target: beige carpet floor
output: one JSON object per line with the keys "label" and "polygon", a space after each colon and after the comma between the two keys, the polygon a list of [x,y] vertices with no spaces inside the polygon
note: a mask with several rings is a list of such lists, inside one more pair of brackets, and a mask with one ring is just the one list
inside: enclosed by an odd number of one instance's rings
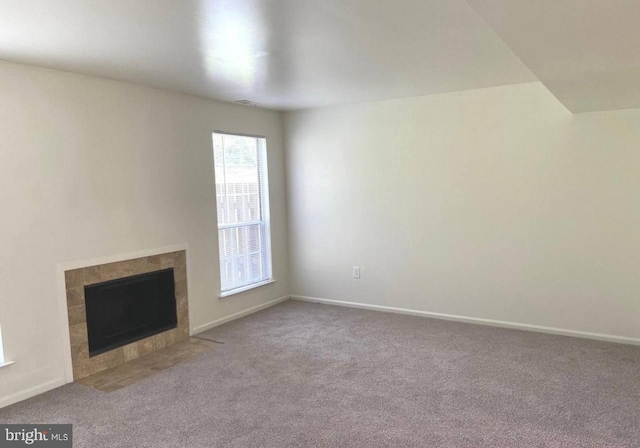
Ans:
{"label": "beige carpet floor", "polygon": [[0,423],[74,423],[75,447],[411,447],[450,447],[525,448],[545,447],[624,448],[640,447],[640,348],[572,338],[290,301],[198,335],[220,343],[210,351],[122,389],[107,394],[79,384],[71,384],[0,411]]}

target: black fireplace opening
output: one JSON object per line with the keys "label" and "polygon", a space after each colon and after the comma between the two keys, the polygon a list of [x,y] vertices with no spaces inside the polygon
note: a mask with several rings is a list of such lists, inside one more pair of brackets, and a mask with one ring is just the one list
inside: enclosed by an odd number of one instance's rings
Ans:
{"label": "black fireplace opening", "polygon": [[96,284],[85,286],[85,296],[89,349],[89,357],[95,356],[110,350],[177,327],[177,316],[173,268],[150,273],[132,276]]}

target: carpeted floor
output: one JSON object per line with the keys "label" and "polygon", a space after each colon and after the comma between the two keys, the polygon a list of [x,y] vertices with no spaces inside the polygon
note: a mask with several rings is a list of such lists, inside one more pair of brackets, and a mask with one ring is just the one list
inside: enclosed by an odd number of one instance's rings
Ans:
{"label": "carpeted floor", "polygon": [[0,423],[74,423],[75,447],[337,447],[489,447],[493,448],[578,447],[640,447],[640,348],[636,347],[413,317],[291,301],[198,335],[221,343],[215,349],[121,390],[105,393],[74,383],[0,411]]}

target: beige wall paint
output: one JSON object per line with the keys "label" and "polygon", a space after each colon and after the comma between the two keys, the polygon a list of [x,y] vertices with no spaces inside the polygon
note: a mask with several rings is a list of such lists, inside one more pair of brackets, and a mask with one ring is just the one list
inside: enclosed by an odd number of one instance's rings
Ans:
{"label": "beige wall paint", "polygon": [[[160,90],[16,64],[0,63],[0,205],[0,315],[6,358],[16,364],[0,370],[0,404],[64,378],[62,326],[67,324],[59,318],[56,273],[57,264],[153,249],[185,243],[189,245],[190,320],[192,329],[288,294],[284,165],[282,117],[279,113],[233,105]],[[271,204],[273,263],[277,283],[241,295],[219,300],[219,276],[211,132],[215,130],[259,134],[267,136]]]}
{"label": "beige wall paint", "polygon": [[[529,83],[481,90],[288,113],[286,117],[291,294],[536,325],[640,338],[640,110],[572,115],[539,83]],[[362,279],[351,278],[352,265],[361,265]]]}
{"label": "beige wall paint", "polygon": [[[286,115],[289,221],[288,247],[282,115],[129,84],[0,62],[0,200],[4,207],[0,221],[0,316],[7,358],[17,363],[0,371],[0,403],[64,379],[62,326],[57,303],[56,265],[189,243],[190,305],[191,325],[194,329],[290,293],[295,294],[640,338],[640,150],[640,110],[571,116],[540,84],[535,83],[449,94],[297,112]],[[217,297],[219,287],[211,133],[215,129],[258,134],[268,137],[275,285],[221,301]],[[362,279],[351,279],[351,266],[362,266]],[[294,273],[290,292],[286,267]]]}

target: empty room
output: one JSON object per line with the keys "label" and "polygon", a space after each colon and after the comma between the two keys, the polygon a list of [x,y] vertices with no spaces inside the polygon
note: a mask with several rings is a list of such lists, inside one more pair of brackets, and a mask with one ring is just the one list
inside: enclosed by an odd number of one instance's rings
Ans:
{"label": "empty room", "polygon": [[640,2],[635,0],[0,0],[0,447],[279,448],[289,447],[562,448],[640,448]]}

